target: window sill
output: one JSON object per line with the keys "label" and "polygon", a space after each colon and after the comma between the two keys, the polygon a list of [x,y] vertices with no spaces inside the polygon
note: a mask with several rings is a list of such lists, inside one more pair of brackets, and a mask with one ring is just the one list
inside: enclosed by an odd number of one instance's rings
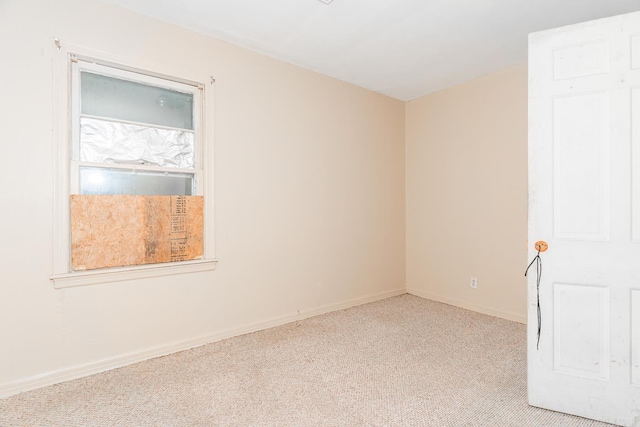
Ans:
{"label": "window sill", "polygon": [[72,273],[55,274],[50,277],[54,284],[54,288],[58,289],[107,283],[150,278],[164,276],[209,271],[214,271],[218,260],[212,259],[146,265],[131,267],[114,268],[98,270],[71,272]]}

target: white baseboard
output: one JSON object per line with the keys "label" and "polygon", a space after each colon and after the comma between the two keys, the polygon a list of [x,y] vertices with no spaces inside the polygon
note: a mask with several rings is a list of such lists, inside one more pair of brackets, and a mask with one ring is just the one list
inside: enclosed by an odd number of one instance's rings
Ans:
{"label": "white baseboard", "polygon": [[415,289],[408,289],[406,291],[407,293],[427,299],[447,304],[458,307],[485,314],[524,324],[527,324],[527,317],[515,313],[503,311],[470,303],[464,301],[437,295]]}
{"label": "white baseboard", "polygon": [[10,382],[0,384],[0,398],[5,398],[23,392],[80,378],[177,352],[186,350],[224,339],[278,326],[299,320],[388,298],[406,293],[405,288],[395,290],[344,301],[336,304],[331,304],[308,310],[273,318],[263,321],[251,323],[214,333],[136,351],[84,364],[61,369]]}

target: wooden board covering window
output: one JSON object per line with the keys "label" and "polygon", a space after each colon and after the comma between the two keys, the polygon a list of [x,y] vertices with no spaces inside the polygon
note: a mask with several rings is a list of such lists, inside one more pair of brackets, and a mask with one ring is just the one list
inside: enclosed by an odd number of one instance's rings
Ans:
{"label": "wooden board covering window", "polygon": [[190,260],[203,258],[203,196],[149,196],[127,195],[71,195],[71,261],[73,270],[83,270]]}

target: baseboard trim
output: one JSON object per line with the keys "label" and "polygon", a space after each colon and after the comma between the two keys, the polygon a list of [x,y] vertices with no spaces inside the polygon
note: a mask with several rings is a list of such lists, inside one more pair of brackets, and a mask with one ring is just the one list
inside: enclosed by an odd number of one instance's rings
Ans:
{"label": "baseboard trim", "polygon": [[474,304],[469,303],[464,301],[442,296],[437,295],[426,292],[420,290],[407,288],[406,292],[413,295],[454,306],[489,315],[524,324],[527,324],[527,317],[516,314]]}
{"label": "baseboard trim", "polygon": [[243,325],[218,332],[141,350],[84,364],[61,369],[6,383],[0,385],[0,399],[24,392],[84,377],[122,367],[154,358],[197,347],[221,340],[278,326],[307,318],[364,304],[404,294],[407,291],[403,288],[344,301],[290,314],[272,318],[267,320]]}

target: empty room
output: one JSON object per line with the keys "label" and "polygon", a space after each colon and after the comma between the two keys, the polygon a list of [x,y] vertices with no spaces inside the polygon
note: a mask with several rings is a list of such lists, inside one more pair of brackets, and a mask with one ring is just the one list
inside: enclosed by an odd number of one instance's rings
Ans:
{"label": "empty room", "polygon": [[2,196],[0,271],[0,426],[640,426],[640,11],[640,0],[273,0],[0,0]]}

